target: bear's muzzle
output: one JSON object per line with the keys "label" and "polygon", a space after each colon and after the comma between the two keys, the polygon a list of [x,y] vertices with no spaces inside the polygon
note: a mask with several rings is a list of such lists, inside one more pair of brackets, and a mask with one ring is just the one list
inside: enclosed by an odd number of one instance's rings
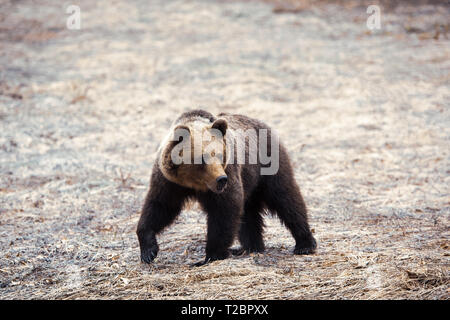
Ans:
{"label": "bear's muzzle", "polygon": [[219,176],[216,180],[216,189],[218,192],[222,192],[225,188],[227,184],[227,181],[228,179],[226,175],[222,176]]}

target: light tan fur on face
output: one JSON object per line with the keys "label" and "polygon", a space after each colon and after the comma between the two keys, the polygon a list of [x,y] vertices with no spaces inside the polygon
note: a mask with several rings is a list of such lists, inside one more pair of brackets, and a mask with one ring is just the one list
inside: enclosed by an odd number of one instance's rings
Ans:
{"label": "light tan fur on face", "polygon": [[219,164],[199,165],[192,164],[190,165],[181,165],[177,170],[176,181],[172,181],[183,186],[197,190],[202,191],[207,191],[208,189],[215,190],[216,180],[218,177],[226,175],[223,166]]}
{"label": "light tan fur on face", "polygon": [[[174,166],[170,158],[170,153],[173,148],[178,142],[171,141],[175,128],[181,124],[174,124],[171,128],[166,138],[162,143],[159,152],[159,165],[163,174],[168,180],[185,187],[201,191],[216,190],[216,179],[221,176],[225,176],[226,158],[224,139],[219,139],[210,137],[211,141],[201,141],[202,156],[208,154],[212,157],[208,163],[196,164],[195,163],[187,164],[183,163],[179,165]],[[182,124],[188,128],[191,134],[191,145],[192,151],[195,143],[194,137],[203,137],[204,132],[211,129],[212,124],[209,120],[202,118],[197,118]],[[220,154],[215,154],[214,150],[220,150],[223,160],[219,159]]]}

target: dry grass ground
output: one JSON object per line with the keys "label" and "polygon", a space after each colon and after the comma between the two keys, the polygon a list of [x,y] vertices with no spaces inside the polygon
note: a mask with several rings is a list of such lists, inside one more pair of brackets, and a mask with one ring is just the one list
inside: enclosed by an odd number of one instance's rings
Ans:
{"label": "dry grass ground", "polygon": [[[448,299],[450,295],[449,251],[450,177],[450,56],[449,35],[445,33],[449,15],[449,5],[400,5],[382,11],[382,29],[372,33],[367,28],[365,6],[311,5],[292,13],[277,9],[271,2],[159,1],[111,1],[109,6],[88,0],[76,1],[82,12],[82,30],[66,30],[66,4],[55,1],[1,1],[0,11],[0,299],[182,299],[187,298],[210,299]],[[236,257],[194,269],[188,265],[204,257],[205,217],[192,206],[159,239],[161,252],[153,265],[140,264],[135,228],[147,187],[155,149],[173,119],[182,111],[201,106],[212,112],[226,111],[246,114],[264,120],[278,130],[292,155],[297,179],[304,194],[319,247],[315,256],[292,256],[293,240],[276,219],[267,217],[266,254]]]}

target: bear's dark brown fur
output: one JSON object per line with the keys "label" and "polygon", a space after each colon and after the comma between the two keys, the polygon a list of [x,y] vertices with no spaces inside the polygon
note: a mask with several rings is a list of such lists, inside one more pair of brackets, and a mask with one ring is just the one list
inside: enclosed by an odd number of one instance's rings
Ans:
{"label": "bear's dark brown fur", "polygon": [[[196,200],[207,214],[207,232],[206,259],[197,265],[201,265],[210,261],[224,259],[229,256],[231,246],[237,233],[242,247],[232,253],[239,254],[245,252],[264,252],[263,231],[264,226],[262,214],[266,211],[276,214],[292,234],[296,242],[294,254],[309,254],[315,252],[316,242],[311,233],[308,223],[306,206],[296,182],[288,155],[283,145],[279,144],[279,169],[275,175],[260,175],[261,164],[233,164],[223,165],[195,164],[176,166],[167,155],[178,142],[170,142],[166,139],[161,145],[152,171],[150,188],[145,200],[137,230],[141,253],[141,261],[149,263],[156,257],[158,250],[156,235],[173,222],[179,214],[187,200]],[[254,129],[267,129],[269,136],[268,141],[270,153],[270,128],[262,122],[242,115],[219,114],[217,118],[208,112],[201,110],[195,110],[182,114],[174,123],[172,129],[181,126],[191,131],[216,127],[226,135],[228,131]],[[215,185],[213,180],[224,176],[225,173],[228,181],[222,193],[212,192]],[[246,153],[248,157],[248,147]]]}

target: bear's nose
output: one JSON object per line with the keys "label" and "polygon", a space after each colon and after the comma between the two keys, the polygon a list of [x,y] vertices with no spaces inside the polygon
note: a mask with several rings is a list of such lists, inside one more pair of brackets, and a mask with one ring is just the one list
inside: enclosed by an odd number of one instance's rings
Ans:
{"label": "bear's nose", "polygon": [[223,190],[227,183],[227,176],[221,176],[216,179],[217,186],[217,190],[219,191]]}

